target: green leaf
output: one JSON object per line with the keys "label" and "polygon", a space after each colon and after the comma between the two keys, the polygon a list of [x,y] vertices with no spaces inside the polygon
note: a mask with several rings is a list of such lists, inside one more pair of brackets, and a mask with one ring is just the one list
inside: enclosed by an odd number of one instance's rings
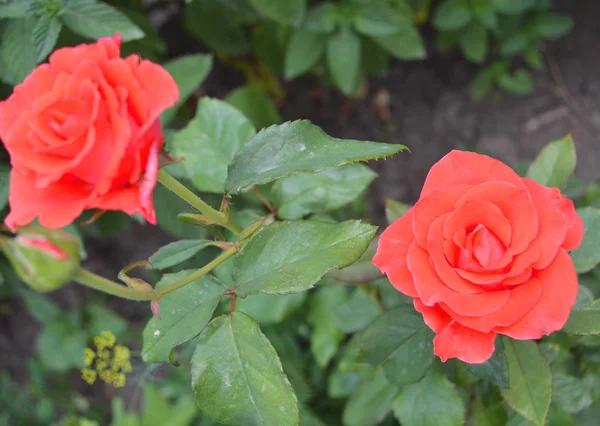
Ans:
{"label": "green leaf", "polygon": [[580,274],[590,271],[596,267],[600,262],[600,249],[597,242],[600,241],[600,211],[592,207],[586,207],[576,210],[583,220],[584,224],[584,233],[582,243],[578,248],[571,252],[571,256],[575,266],[576,271]]}
{"label": "green leaf", "polygon": [[165,127],[174,119],[179,109],[206,78],[211,70],[213,63],[212,56],[207,54],[193,54],[179,57],[164,64],[164,68],[169,72],[177,84],[179,89],[180,94],[179,99],[174,106],[162,113],[161,118],[161,122]]}
{"label": "green leaf", "polygon": [[29,5],[28,2],[21,0],[7,0],[9,1],[0,2],[0,18],[19,18],[26,17]]}
{"label": "green leaf", "polygon": [[376,238],[371,241],[368,248],[358,260],[351,265],[340,270],[335,270],[328,273],[328,276],[336,280],[349,283],[367,283],[380,278],[383,276],[379,269],[371,262],[377,250],[378,238]]}
{"label": "green leaf", "polygon": [[49,322],[45,320],[45,324],[42,328],[37,341],[38,354],[41,360],[49,369],[61,372],[65,372],[69,369],[75,367],[79,368],[84,366],[82,354],[87,342],[87,335],[81,326],[79,318],[74,311],[66,313],[62,313],[55,317]]}
{"label": "green leaf", "polygon": [[267,183],[280,178],[303,172],[318,172],[350,163],[388,157],[407,148],[402,145],[385,144],[352,140],[345,140],[333,138],[324,133],[320,128],[305,120],[301,120],[270,127],[261,131],[254,137],[244,144],[234,157],[229,169],[225,189],[229,192],[237,193],[245,187]]}
{"label": "green leaf", "polygon": [[343,94],[348,95],[354,94],[359,88],[361,80],[361,39],[350,28],[344,27],[333,35],[329,37],[327,44],[327,60],[329,71],[334,82]]}
{"label": "green leaf", "polygon": [[554,14],[545,13],[540,15],[536,22],[536,30],[539,35],[546,38],[558,38],[568,33],[572,28],[574,24],[572,19],[569,16]]}
{"label": "green leaf", "polygon": [[596,335],[600,334],[600,300],[597,300],[592,303],[589,303],[583,306],[575,306],[572,311],[566,324],[563,329],[566,333],[578,335]]}
{"label": "green leaf", "polygon": [[298,293],[311,288],[324,274],[333,269],[342,268],[356,261],[367,248],[376,231],[376,227],[355,221],[348,221],[337,224],[309,221],[299,222],[275,222],[259,230],[242,249],[236,260],[234,275],[235,291],[241,298],[254,293],[275,294]]}
{"label": "green leaf", "polygon": [[356,288],[350,298],[346,303],[337,304],[334,309],[333,322],[338,328],[346,333],[353,333],[364,328],[383,312],[377,301],[373,299],[365,289],[361,288]]}
{"label": "green leaf", "polygon": [[61,309],[46,296],[34,291],[23,289],[21,289],[19,293],[23,298],[28,313],[39,322],[44,323],[52,321],[56,317],[60,316],[62,313]]}
{"label": "green leaf", "polygon": [[587,375],[580,379],[562,372],[558,371],[553,373],[552,382],[553,387],[552,396],[553,405],[555,404],[567,413],[575,414],[590,407],[594,401],[594,394],[598,385],[597,378],[592,375]]}
{"label": "green leaf", "polygon": [[346,290],[343,286],[337,286],[329,284],[324,284],[315,292],[311,298],[311,303],[308,315],[308,321],[313,327],[311,335],[311,351],[317,363],[321,368],[325,368],[329,363],[338,350],[340,344],[344,337],[344,333],[333,323],[334,307],[345,302],[348,298]]}
{"label": "green leaf", "polygon": [[464,363],[464,366],[472,373],[478,377],[490,383],[496,384],[499,388],[504,389],[508,387],[509,383],[509,377],[508,362],[505,353],[504,345],[502,339],[496,339],[496,347],[492,357],[485,362],[480,364],[472,364]]}
{"label": "green leaf", "polygon": [[505,74],[500,77],[498,81],[499,86],[510,93],[524,95],[528,94],[532,92],[534,88],[534,84],[531,75],[527,71],[523,70],[517,70],[513,75]]}
{"label": "green leaf", "polygon": [[231,11],[223,8],[220,4],[213,0],[205,0],[203,1],[194,1],[185,5],[183,20],[185,28],[192,34],[197,37],[212,50],[231,55],[241,55],[247,53],[251,47],[247,36],[244,30],[238,23],[231,19]]}
{"label": "green leaf", "polygon": [[[143,332],[143,341],[142,356],[145,362],[154,363],[168,361],[170,352],[175,347],[193,338],[200,333],[209,322],[221,296],[225,290],[215,279],[208,276],[203,276],[193,281],[189,284],[177,290],[165,295],[160,299],[159,312],[161,319],[154,317],[150,319]],[[163,287],[182,279],[192,274],[193,269],[171,274],[165,274],[159,282],[157,288]]]}
{"label": "green leaf", "polygon": [[192,385],[195,392],[197,404],[207,416],[221,423],[232,425],[263,425],[294,426],[299,425],[299,414],[297,401],[277,354],[269,341],[262,333],[257,323],[243,313],[235,312],[230,316],[224,315],[213,320],[198,338],[198,343],[191,362]]}
{"label": "green leaf", "polygon": [[471,61],[478,63],[481,63],[486,58],[488,46],[487,33],[486,29],[478,23],[472,23],[463,31],[461,31],[459,41],[461,50],[464,56]]}
{"label": "green leaf", "polygon": [[577,161],[575,147],[570,134],[563,138],[552,142],[546,145],[530,165],[527,171],[527,176],[542,185],[551,187],[564,188],[575,170]]}
{"label": "green leaf", "polygon": [[200,240],[181,240],[170,243],[162,247],[149,258],[149,261],[154,269],[165,269],[179,264],[189,259],[206,247],[211,243],[211,241],[199,239]]}
{"label": "green leaf", "polygon": [[178,215],[183,212],[193,210],[188,204],[176,195],[161,185],[157,185],[154,190],[153,196],[158,225],[166,231],[178,237],[196,239],[204,238],[206,234],[205,228],[183,223],[178,219]]}
{"label": "green leaf", "polygon": [[36,17],[35,24],[32,31],[32,39],[36,54],[36,62],[39,63],[45,59],[53,49],[55,45],[62,28],[62,25],[58,17],[45,14],[38,17]]}
{"label": "green leaf", "polygon": [[403,25],[400,30],[390,35],[382,37],[374,37],[373,40],[394,57],[405,60],[417,60],[426,58],[427,54],[423,40],[419,32],[414,25],[410,24],[411,25]]}
{"label": "green leaf", "polygon": [[303,24],[303,28],[309,31],[324,33],[332,33],[335,29],[338,16],[338,6],[334,3],[326,2],[316,6],[308,11],[306,18]]}
{"label": "green leaf", "polygon": [[465,27],[470,21],[472,17],[472,12],[467,1],[468,0],[444,0],[436,9],[433,16],[433,24],[436,29],[444,31],[456,30]]}
{"label": "green leaf", "polygon": [[285,79],[293,79],[311,70],[318,62],[325,50],[327,38],[322,34],[315,32],[300,29],[293,34],[287,47],[285,57]]}
{"label": "green leaf", "polygon": [[544,358],[535,342],[531,341],[516,341],[508,338],[504,341],[509,368],[509,389],[502,390],[502,395],[507,403],[524,418],[539,426],[543,426],[547,415],[551,400],[551,384],[552,378],[550,369],[547,362]]}
{"label": "green leaf", "polygon": [[298,293],[300,294],[278,295],[256,294],[243,299],[239,299],[237,303],[237,310],[246,314],[261,324],[276,324],[281,322],[288,316],[302,305],[306,298],[306,293]]}
{"label": "green leaf", "polygon": [[445,377],[435,370],[431,370],[421,381],[403,388],[394,401],[393,406],[395,416],[403,426],[461,426],[465,424],[466,410],[462,399],[455,386]]}
{"label": "green leaf", "polygon": [[367,3],[358,6],[353,19],[354,26],[358,32],[366,36],[375,37],[379,37],[388,36],[395,33],[398,29],[398,24],[395,20],[391,10],[376,3],[371,4]]}
{"label": "green leaf", "polygon": [[35,17],[28,17],[26,18],[9,20],[1,26],[2,32],[0,38],[0,76],[3,81],[12,85],[16,85],[22,82],[31,72],[35,67],[37,63],[36,47],[34,46],[32,38],[32,33],[35,22]]}
{"label": "green leaf", "polygon": [[224,183],[227,178],[227,169],[237,151],[250,138],[255,135],[255,130],[252,124],[240,111],[223,101],[206,97],[199,100],[195,118],[182,130],[176,133],[172,141],[172,152],[175,157],[184,157],[183,165],[187,172],[192,182],[199,190],[218,193],[224,192]]}
{"label": "green leaf", "polygon": [[230,92],[224,100],[228,103],[236,108],[244,114],[253,124],[258,130],[281,122],[281,117],[277,109],[263,91],[251,85],[247,85],[238,88]]}
{"label": "green leaf", "polygon": [[398,388],[389,382],[383,373],[379,370],[374,378],[362,383],[351,395],[344,409],[343,418],[343,424],[346,426],[364,426],[379,424],[391,410],[393,401],[398,392]]}
{"label": "green leaf", "polygon": [[86,313],[89,317],[89,322],[86,327],[88,334],[94,336],[100,335],[101,332],[107,330],[111,332],[118,337],[127,330],[127,321],[122,317],[110,309],[103,303],[99,301],[88,304],[85,309]]}
{"label": "green leaf", "polygon": [[328,387],[328,393],[329,397],[334,399],[341,398],[345,398],[351,395],[354,390],[360,383],[361,379],[359,375],[355,373],[348,373],[337,370],[329,376]]}
{"label": "green leaf", "polygon": [[4,209],[8,203],[8,198],[10,187],[10,175],[11,169],[10,165],[6,164],[0,164],[0,210]]}
{"label": "green leaf", "polygon": [[519,15],[535,6],[536,0],[492,0],[496,10],[502,13],[512,15]]}
{"label": "green leaf", "polygon": [[493,0],[471,0],[471,8],[476,19],[485,27],[489,29],[494,29],[497,25],[497,17],[494,8]]}
{"label": "green leaf", "polygon": [[299,26],[303,21],[306,11],[306,0],[288,0],[284,1],[276,0],[249,0],[250,2],[261,14],[282,24],[288,24],[294,26]]}
{"label": "green leaf", "polygon": [[404,305],[391,310],[378,317],[357,337],[359,349],[357,358],[359,362],[365,362],[375,366],[382,366],[386,376],[393,383],[400,386],[413,383],[420,380],[426,373],[434,360],[433,349],[433,333],[424,323],[421,315],[415,311],[413,307]]}
{"label": "green leaf", "polygon": [[385,213],[386,211],[386,217],[388,224],[395,222],[399,218],[405,214],[412,206],[408,204],[399,202],[391,199],[386,199],[385,204],[386,208]]}
{"label": "green leaf", "polygon": [[103,2],[94,0],[71,0],[66,4],[62,10],[61,17],[63,24],[76,33],[87,38],[96,39],[102,37],[111,37],[118,32],[122,37],[124,42],[139,39],[144,37],[144,32],[122,13],[115,8]]}
{"label": "green leaf", "polygon": [[366,166],[358,164],[356,165],[347,165],[313,174],[300,174],[281,179],[275,182],[272,188],[272,192],[275,198],[279,217],[283,219],[298,219],[308,214],[335,210],[353,201],[365,190],[376,176],[374,172]]}

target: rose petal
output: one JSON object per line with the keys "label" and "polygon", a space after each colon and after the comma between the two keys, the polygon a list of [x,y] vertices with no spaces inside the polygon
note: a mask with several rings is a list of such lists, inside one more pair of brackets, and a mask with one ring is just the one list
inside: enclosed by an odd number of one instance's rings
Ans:
{"label": "rose petal", "polygon": [[529,192],[506,182],[493,181],[483,183],[471,189],[460,198],[456,203],[457,207],[462,204],[470,200],[477,200],[490,202],[499,208],[511,225],[512,231],[511,241],[509,246],[515,254],[520,253],[526,249],[530,242],[535,238],[538,228],[538,223],[537,212],[532,203]]}
{"label": "rose petal", "polygon": [[464,326],[486,333],[492,331],[498,326],[508,326],[514,323],[523,317],[537,304],[541,297],[542,291],[540,282],[537,278],[533,278],[525,283],[514,287],[510,291],[510,295],[505,305],[498,310],[488,315],[477,317],[458,315],[450,310],[449,315]]}
{"label": "rose petal", "polygon": [[424,305],[419,298],[414,298],[413,302],[415,309],[423,315],[424,321],[430,329],[437,333],[441,331],[445,327],[453,320],[444,310],[439,307],[439,305],[429,306]]}
{"label": "rose petal", "polygon": [[454,311],[462,315],[482,316],[498,310],[505,304],[509,296],[509,291],[505,290],[479,293],[477,294],[462,294],[450,289],[438,276],[430,262],[428,253],[414,241],[409,248],[407,259],[408,267],[414,279],[414,284],[421,300],[426,306],[432,306],[437,303],[444,302]]}
{"label": "rose petal", "polygon": [[417,202],[414,207],[415,211],[413,222],[413,230],[418,243],[424,248],[427,248],[427,241],[429,228],[434,221],[439,217],[454,210],[454,206],[457,200],[461,198],[471,187],[466,185],[459,185],[448,187],[431,191],[431,192]]}
{"label": "rose petal", "polygon": [[496,336],[495,332],[483,333],[464,326],[453,320],[434,337],[434,353],[444,362],[451,358],[457,358],[462,361],[467,363],[474,364],[482,363],[488,360],[492,355],[495,349],[494,342]]}
{"label": "rose petal", "polygon": [[499,161],[484,155],[471,152],[453,150],[432,166],[426,179],[421,193],[421,197],[428,194],[432,189],[464,184],[469,185],[477,185],[491,181],[503,181],[511,184],[518,188],[525,188],[521,177],[516,174],[511,168]]}
{"label": "rose petal", "polygon": [[175,104],[179,98],[179,88],[170,74],[162,67],[147,60],[143,60],[135,71],[140,83],[148,95],[149,101],[149,111],[146,120],[146,125],[141,128],[139,132],[143,133],[147,130],[163,111]]}
{"label": "rose petal", "polygon": [[556,205],[562,196],[558,189],[542,186],[530,179],[525,179],[524,181],[528,188],[532,197],[533,203],[538,212],[539,226],[537,239],[540,243],[541,251],[540,258],[532,265],[536,269],[544,269],[552,260],[565,239],[567,232],[567,220],[565,216]]}
{"label": "rose petal", "polygon": [[429,230],[427,251],[431,258],[438,276],[444,284],[453,290],[460,293],[471,294],[480,293],[486,290],[481,287],[473,284],[458,275],[455,269],[448,263],[448,259],[444,254],[444,242],[443,233],[443,227],[445,222],[451,214],[451,212],[440,217],[434,221]]}
{"label": "rose petal", "polygon": [[538,304],[521,319],[509,327],[497,327],[496,332],[521,340],[538,339],[562,328],[567,321],[578,292],[578,284],[577,275],[572,260],[565,250],[561,248],[554,259],[546,269],[537,271],[536,277],[541,282],[542,294]]}
{"label": "rose petal", "polygon": [[414,236],[412,228],[414,208],[411,208],[402,216],[390,225],[380,236],[376,253],[372,260],[373,264],[379,268],[382,273],[386,274],[392,285],[399,291],[411,297],[417,297],[418,294],[415,288],[413,278],[407,266],[407,254],[410,246],[414,240]]}
{"label": "rose petal", "polygon": [[474,228],[479,225],[483,225],[491,232],[507,247],[510,242],[511,236],[511,224],[497,206],[486,201],[474,200],[470,200],[465,202],[455,209],[448,217],[443,228],[443,235],[446,240],[451,240],[458,230],[465,229]]}

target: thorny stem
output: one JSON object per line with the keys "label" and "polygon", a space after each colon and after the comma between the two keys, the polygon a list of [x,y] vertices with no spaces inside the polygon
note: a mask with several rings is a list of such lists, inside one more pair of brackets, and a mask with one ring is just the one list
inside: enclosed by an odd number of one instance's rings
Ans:
{"label": "thorny stem", "polygon": [[250,189],[264,205],[270,212],[275,212],[275,210],[267,198],[254,186],[250,186]]}
{"label": "thorny stem", "polygon": [[231,290],[224,294],[230,295],[231,297],[231,302],[230,309],[228,315],[230,318],[235,309],[237,298],[237,294],[234,292],[236,291]]}
{"label": "thorny stem", "polygon": [[167,286],[151,290],[147,290],[130,288],[107,279],[82,268],[78,272],[73,279],[77,282],[86,286],[102,292],[130,300],[147,301],[156,300],[169,293],[185,286],[209,272],[229,258],[236,254],[239,249],[236,247],[231,247],[222,253],[211,262],[186,277]]}
{"label": "thorny stem", "polygon": [[206,216],[216,224],[226,228],[233,232],[234,234],[239,235],[241,231],[239,227],[230,221],[226,215],[213,208],[182,184],[163,170],[159,170],[158,177],[158,181],[164,186]]}

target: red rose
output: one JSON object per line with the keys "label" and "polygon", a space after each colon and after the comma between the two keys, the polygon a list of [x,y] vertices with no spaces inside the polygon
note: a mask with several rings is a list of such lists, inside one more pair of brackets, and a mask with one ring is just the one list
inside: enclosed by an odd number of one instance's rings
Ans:
{"label": "red rose", "polygon": [[164,139],[158,119],[161,112],[175,103],[179,95],[177,85],[167,71],[158,65],[146,60],[141,61],[137,56],[120,57],[121,36],[101,39],[96,43],[57,50],[50,56],[49,63],[38,66],[6,101],[0,102],[0,137],[10,155],[12,166],[9,201],[11,211],[5,222],[11,228],[27,224],[38,217],[40,224],[49,228],[63,227],[78,217],[84,209],[120,210],[130,214],[139,213],[152,223],[156,222],[152,199],[152,191],[156,183],[158,167],[158,155]]}
{"label": "red rose", "polygon": [[425,182],[419,201],[405,214],[383,232],[373,263],[386,274],[395,288],[414,299],[414,306],[422,314],[427,325],[435,332],[434,351],[441,359],[458,358],[469,363],[484,363],[493,353],[496,334],[503,334],[521,340],[540,338],[563,327],[575,301],[578,289],[577,275],[567,250],[578,248],[583,235],[583,221],[576,213],[572,202],[564,197],[558,189],[545,187],[527,178],[522,178],[506,165],[486,156],[468,152],[452,151],[432,167]]}

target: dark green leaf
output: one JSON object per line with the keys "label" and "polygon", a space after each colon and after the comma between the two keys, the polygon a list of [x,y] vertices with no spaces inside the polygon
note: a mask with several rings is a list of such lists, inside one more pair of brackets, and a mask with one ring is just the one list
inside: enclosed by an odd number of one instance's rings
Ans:
{"label": "dark green leaf", "polygon": [[499,86],[510,93],[524,95],[528,94],[532,92],[534,88],[534,84],[530,74],[524,70],[517,70],[513,75],[507,74],[502,75],[498,81]]}
{"label": "dark green leaf", "polygon": [[514,15],[518,15],[534,7],[537,0],[493,0],[494,5],[497,11],[507,14]]}
{"label": "dark green leaf", "polygon": [[580,379],[562,372],[558,371],[553,373],[552,382],[553,388],[551,401],[567,413],[577,413],[590,407],[594,401],[594,393],[598,387],[597,378],[592,375],[587,375]]}
{"label": "dark green leaf", "polygon": [[297,400],[287,378],[283,372],[282,366],[277,354],[269,341],[262,333],[257,323],[243,313],[235,312],[230,316],[224,315],[213,320],[200,335],[192,361],[192,383],[196,396],[196,402],[206,415],[222,423],[232,425],[262,425],[295,426],[299,424],[299,416]]}
{"label": "dark green leaf", "polygon": [[600,300],[598,300],[585,306],[576,306],[571,313],[567,322],[563,328],[566,333],[578,335],[596,335],[600,334]]}
{"label": "dark green leaf", "polygon": [[203,1],[193,1],[185,6],[183,19],[185,28],[198,38],[210,48],[215,51],[225,53],[231,55],[241,55],[249,51],[250,45],[248,38],[242,27],[238,23],[231,19],[231,12],[224,8],[218,3],[213,0],[205,0]]}
{"label": "dark green leaf", "polygon": [[306,293],[298,293],[300,294],[278,295],[256,294],[243,299],[239,299],[237,303],[237,310],[246,314],[261,324],[274,324],[279,323],[301,306],[306,298]]}
{"label": "dark green leaf", "polygon": [[539,426],[543,426],[547,415],[551,400],[551,388],[552,376],[548,364],[541,353],[536,343],[532,341],[517,341],[507,338],[504,343],[509,367],[509,389],[501,391],[505,401],[516,411],[525,418]]}
{"label": "dark green leaf", "polygon": [[276,294],[295,293],[304,291],[312,287],[328,270],[345,267],[358,259],[367,248],[376,231],[376,227],[360,223],[360,221],[349,221],[337,224],[308,221],[306,222],[276,222],[259,230],[242,249],[236,260],[234,279],[236,293],[242,297],[255,293]]}
{"label": "dark green leaf", "polygon": [[334,310],[333,322],[338,328],[346,333],[353,333],[364,328],[383,312],[377,301],[373,299],[365,289],[361,288],[356,288],[349,300],[336,306]]}
{"label": "dark green leaf", "polygon": [[563,138],[549,143],[542,150],[534,161],[530,165],[527,171],[527,176],[542,185],[551,187],[564,188],[575,170],[577,161],[575,148],[573,140],[570,134]]}
{"label": "dark green leaf", "polygon": [[210,240],[179,240],[162,247],[149,258],[150,263],[154,269],[165,269],[179,264],[192,257],[210,244]]}
{"label": "dark green leaf", "polygon": [[8,197],[10,186],[10,175],[11,169],[10,165],[6,164],[0,164],[0,210],[4,209],[8,202]]}
{"label": "dark green leaf", "polygon": [[542,36],[548,38],[558,38],[568,33],[573,28],[573,21],[570,17],[563,15],[545,13],[540,15],[540,18],[536,22],[537,33]]}
{"label": "dark green leaf", "polygon": [[472,17],[472,12],[467,1],[468,0],[445,0],[436,8],[433,18],[433,24],[436,29],[446,31],[459,29],[465,27],[470,21]]}
{"label": "dark green leaf", "polygon": [[284,72],[286,79],[292,79],[309,71],[316,65],[324,53],[327,39],[325,35],[315,32],[300,29],[293,34],[286,50]]}
{"label": "dark green leaf", "polygon": [[427,55],[423,40],[420,34],[413,24],[405,25],[398,31],[388,36],[372,38],[373,40],[394,57],[405,60],[413,60],[424,59]]}
{"label": "dark green leaf", "polygon": [[304,18],[306,10],[306,0],[288,0],[284,1],[276,0],[249,0],[252,5],[263,15],[282,24],[287,24],[295,26],[299,26],[302,22]]}
{"label": "dark green leaf", "polygon": [[227,178],[227,169],[236,153],[245,142],[255,134],[255,130],[252,124],[240,111],[223,101],[206,97],[199,100],[195,118],[188,123],[187,127],[175,134],[172,143],[172,152],[175,157],[185,157],[183,164],[192,182],[199,190],[220,193],[224,192],[224,183]]}
{"label": "dark green leaf", "polygon": [[87,342],[87,336],[78,321],[77,322],[71,312],[57,315],[50,321],[46,321],[39,334],[37,343],[39,356],[41,360],[49,369],[57,371],[64,372],[73,367],[83,367],[83,358],[82,354]]}
{"label": "dark green leaf", "polygon": [[393,401],[398,392],[398,388],[389,382],[381,370],[379,370],[374,378],[362,383],[351,395],[344,409],[343,418],[343,424],[346,426],[364,426],[375,425],[382,421],[391,410]]}
{"label": "dark green leaf", "polygon": [[89,335],[95,336],[100,335],[101,332],[108,330],[118,337],[127,330],[127,321],[122,317],[110,309],[103,302],[95,302],[87,305],[86,309],[86,313],[89,317],[89,324],[85,327]]}
{"label": "dark green leaf", "polygon": [[313,174],[300,174],[281,179],[275,182],[272,189],[277,204],[279,217],[283,219],[298,219],[308,214],[335,210],[353,201],[365,190],[376,176],[372,169],[360,164],[355,165],[347,165]]}
{"label": "dark green leaf", "polygon": [[335,34],[329,37],[327,45],[327,60],[329,71],[334,82],[343,94],[348,95],[354,94],[359,88],[361,81],[361,69],[360,65],[361,59],[361,39],[350,28],[344,27]]}
{"label": "dark green leaf", "polygon": [[464,364],[467,369],[476,376],[496,385],[500,388],[507,388],[509,384],[509,377],[508,362],[505,353],[504,345],[502,339],[496,339],[496,347],[492,357],[485,362],[480,364]]}
{"label": "dark green leaf", "polygon": [[250,120],[257,129],[261,129],[281,122],[281,117],[278,111],[271,101],[264,92],[256,87],[248,85],[237,88],[228,94],[225,101],[239,110]]}
{"label": "dark green leaf", "polygon": [[29,5],[27,1],[19,0],[9,0],[4,2],[0,2],[0,18],[19,18],[26,17]]}
{"label": "dark green leaf", "polygon": [[32,33],[32,39],[36,54],[36,62],[40,62],[44,60],[53,49],[55,45],[62,28],[62,25],[58,17],[45,14],[35,18],[36,20]]}
{"label": "dark green leaf", "polygon": [[0,39],[0,76],[3,81],[12,85],[16,85],[22,82],[31,72],[35,67],[37,63],[36,49],[33,43],[32,36],[33,29],[36,20],[34,16],[20,19],[12,19],[3,24]]}
{"label": "dark green leaf", "polygon": [[347,294],[346,289],[342,286],[336,286],[329,284],[324,284],[312,295],[310,309],[308,316],[308,320],[312,324],[313,328],[311,336],[311,351],[317,363],[320,367],[325,368],[336,353],[345,334],[333,324],[334,308],[347,300]]}
{"label": "dark green leaf", "polygon": [[96,39],[102,37],[111,37],[117,33],[120,34],[125,42],[142,38],[144,37],[145,33],[120,11],[102,1],[90,0],[70,0],[62,10],[61,19],[64,25],[74,32],[87,38]]}
{"label": "dark green leaf", "polygon": [[434,359],[433,350],[433,333],[424,323],[420,314],[416,312],[411,305],[398,307],[383,314],[374,321],[357,337],[359,346],[358,361],[366,362],[374,366],[382,366],[386,376],[393,384],[404,385],[416,382],[424,376],[430,367]]}
{"label": "dark green leaf", "polygon": [[[171,349],[193,338],[200,333],[209,322],[221,296],[225,290],[218,282],[209,276],[204,276],[179,289],[167,294],[160,299],[159,311],[160,319],[156,317],[151,318],[143,332],[143,343],[142,356],[145,362],[164,362],[168,360]],[[163,287],[189,276],[195,271],[187,270],[172,274],[165,274],[157,285],[158,288]]]}
{"label": "dark green leaf", "polygon": [[364,35],[372,37],[379,37],[388,36],[395,33],[398,29],[398,24],[395,20],[391,10],[377,3],[367,3],[359,5],[353,18],[353,23],[357,31]]}
{"label": "dark green leaf", "polygon": [[304,21],[303,28],[309,31],[324,33],[330,33],[334,31],[336,24],[338,12],[337,4],[328,2],[324,2],[309,10]]}
{"label": "dark green leaf", "polygon": [[308,121],[301,120],[270,127],[259,132],[256,136],[245,143],[235,156],[229,170],[225,187],[228,192],[236,193],[245,187],[267,183],[280,178],[303,172],[317,172],[350,163],[387,157],[404,150],[406,146],[361,141],[336,139],[327,135],[318,127],[313,125]]}
{"label": "dark green leaf", "polygon": [[575,250],[571,254],[575,267],[576,271],[580,274],[590,271],[596,267],[600,262],[600,248],[597,241],[600,241],[600,213],[598,209],[591,207],[587,207],[576,210],[583,220],[584,224],[584,235],[581,245]]}
{"label": "dark green leaf", "polygon": [[378,268],[372,263],[372,259],[377,250],[378,238],[376,238],[371,241],[367,250],[358,260],[351,265],[340,270],[331,271],[327,276],[336,280],[351,283],[366,283],[382,277],[382,274]]}
{"label": "dark green leaf", "polygon": [[388,224],[395,222],[399,218],[405,214],[412,206],[411,205],[392,200],[393,199],[386,199],[385,206],[386,204],[386,217]]}
{"label": "dark green leaf", "polygon": [[161,122],[165,127],[173,120],[179,109],[186,101],[189,97],[207,77],[212,67],[212,56],[207,54],[193,54],[179,57],[164,64],[164,68],[169,72],[177,84],[179,89],[180,94],[179,99],[174,106],[165,111],[161,116]]}
{"label": "dark green leaf", "polygon": [[355,373],[342,372],[337,370],[329,376],[328,389],[328,393],[329,397],[334,399],[341,398],[345,398],[351,395],[354,390],[360,383],[361,379],[359,375]]}
{"label": "dark green leaf", "polygon": [[483,62],[487,55],[488,42],[486,29],[478,23],[471,23],[467,28],[460,33],[460,47],[463,54],[466,58],[474,62],[479,63]]}
{"label": "dark green leaf", "polygon": [[497,24],[497,18],[496,13],[494,9],[493,0],[471,0],[471,8],[474,15],[481,24],[485,27],[489,29],[496,28]]}
{"label": "dark green leaf", "polygon": [[420,381],[402,388],[394,402],[393,407],[395,416],[403,426],[462,426],[465,421],[466,411],[463,401],[454,384],[435,370],[430,370],[428,374]]}

